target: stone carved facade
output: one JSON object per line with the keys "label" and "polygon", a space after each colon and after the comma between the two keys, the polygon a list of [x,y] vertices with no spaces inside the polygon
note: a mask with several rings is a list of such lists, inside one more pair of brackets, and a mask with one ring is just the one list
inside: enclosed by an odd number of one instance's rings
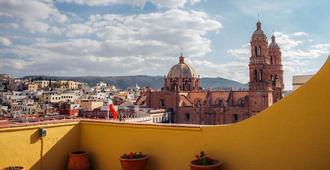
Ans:
{"label": "stone carved facade", "polygon": [[281,62],[281,51],[273,35],[272,41],[268,46],[268,40],[261,28],[261,24],[258,20],[257,27],[250,40],[251,50],[251,54],[249,66],[250,78],[249,85],[249,89],[244,91],[237,91],[231,90],[225,91],[219,90],[215,91],[203,90],[200,86],[200,78],[192,67],[184,62],[184,58],[181,53],[179,59],[179,63],[172,67],[167,75],[164,79],[164,86],[161,91],[153,91],[149,90],[137,100],[137,104],[144,104],[148,107],[153,108],[163,108],[172,111],[172,122],[178,123],[197,124],[222,124],[238,122],[245,119],[270,106],[282,98],[282,92],[284,88],[283,79],[283,72]]}

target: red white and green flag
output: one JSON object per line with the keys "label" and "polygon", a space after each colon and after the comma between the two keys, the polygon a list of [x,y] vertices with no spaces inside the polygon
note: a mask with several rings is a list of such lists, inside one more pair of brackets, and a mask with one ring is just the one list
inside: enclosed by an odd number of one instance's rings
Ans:
{"label": "red white and green flag", "polygon": [[108,98],[108,109],[112,114],[113,119],[117,119],[118,118],[118,114],[111,99],[112,98]]}

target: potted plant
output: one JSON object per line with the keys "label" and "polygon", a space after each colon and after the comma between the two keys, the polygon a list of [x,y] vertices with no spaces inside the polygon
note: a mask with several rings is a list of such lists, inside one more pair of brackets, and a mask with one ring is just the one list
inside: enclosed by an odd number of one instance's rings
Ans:
{"label": "potted plant", "polygon": [[67,169],[70,170],[88,170],[90,169],[90,165],[89,161],[88,152],[82,151],[74,151],[76,152],[71,152],[69,155],[69,161],[68,159]]}
{"label": "potted plant", "polygon": [[120,157],[120,159],[121,165],[123,170],[146,170],[147,166],[147,162],[148,162],[149,158],[147,155],[143,155],[140,151],[139,153],[134,152],[136,153],[130,152],[132,153],[126,154],[126,153]]}
{"label": "potted plant", "polygon": [[201,150],[200,154],[195,156],[196,158],[196,159],[191,161],[190,164],[191,170],[220,170],[220,167],[221,165],[223,163],[217,160],[212,159],[206,156],[206,154],[202,151]]}

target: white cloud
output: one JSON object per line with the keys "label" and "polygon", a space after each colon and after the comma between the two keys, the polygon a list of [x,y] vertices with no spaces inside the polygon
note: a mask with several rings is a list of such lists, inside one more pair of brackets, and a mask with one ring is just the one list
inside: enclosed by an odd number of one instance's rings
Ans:
{"label": "white cloud", "polygon": [[0,23],[0,29],[6,29],[11,30],[19,28],[19,25],[15,23]]}
{"label": "white cloud", "polygon": [[23,25],[25,28],[29,30],[29,32],[34,33],[38,32],[42,32],[44,33],[48,31],[49,27],[49,25],[47,23],[36,20],[34,20],[26,19],[25,21],[24,19]]}
{"label": "white cloud", "polygon": [[142,7],[148,2],[154,3],[156,5],[160,7],[173,8],[184,7],[184,5],[188,3],[191,5],[192,5],[201,1],[199,0],[57,0],[58,2],[75,3],[81,5],[87,5],[92,6],[103,5],[122,4],[127,4],[132,6],[141,7]]}
{"label": "white cloud", "polygon": [[72,37],[79,36],[92,33],[92,28],[87,25],[79,24],[72,24],[68,26],[66,34],[67,36]]}
{"label": "white cloud", "polygon": [[177,9],[174,9],[163,12],[126,16],[120,15],[92,15],[88,23],[99,38],[105,40],[105,49],[113,48],[110,54],[117,56],[137,55],[150,56],[176,56],[181,48],[183,48],[185,53],[193,57],[198,56],[202,56],[211,51],[211,41],[205,36],[209,32],[218,32],[223,25],[218,21],[211,18],[204,12],[194,11],[189,12]]}
{"label": "white cloud", "polygon": [[309,34],[305,32],[295,32],[290,35],[294,36],[308,36]]}
{"label": "white cloud", "polygon": [[227,54],[228,54],[234,57],[239,60],[245,61],[249,60],[250,56],[250,44],[248,43],[246,44],[241,45],[241,47],[239,48],[227,50]]}
{"label": "white cloud", "polygon": [[5,37],[0,37],[0,45],[6,46],[10,46],[12,44],[11,40]]}
{"label": "white cloud", "polygon": [[292,38],[288,35],[281,32],[274,32],[274,34],[276,38],[276,42],[280,45],[281,49],[288,50],[292,49],[292,48],[296,47],[300,44],[302,44],[302,41],[294,39],[295,38]]}
{"label": "white cloud", "polygon": [[[36,41],[30,44],[15,45],[13,48],[7,48],[0,51],[0,57],[6,64],[1,67],[0,70],[9,70],[14,74],[20,74],[24,73],[33,74],[41,74],[39,73],[54,75],[125,75],[148,74],[154,75],[165,74],[172,65],[176,63],[180,54],[180,47],[184,48],[184,55],[193,60],[197,60],[206,54],[211,51],[211,42],[206,36],[208,32],[215,32],[220,30],[222,26],[220,22],[211,18],[205,12],[191,11],[189,12],[177,9],[173,9],[167,11],[154,13],[135,15],[94,15],[85,23],[74,24],[70,25],[66,28],[57,29],[64,31],[69,35],[74,36],[91,34],[89,38],[97,36],[95,40],[84,38],[69,37],[70,39],[57,41],[45,39],[36,39]],[[51,26],[48,30],[54,29]]]}
{"label": "white cloud", "polygon": [[31,32],[46,32],[49,27],[47,21],[54,21],[58,23],[63,23],[67,21],[67,17],[59,12],[53,4],[48,2],[42,1],[30,1],[10,0],[0,1],[0,16],[10,17],[16,20],[20,23]]}
{"label": "white cloud", "polygon": [[50,28],[50,32],[54,34],[58,34],[57,35],[61,34],[62,30],[61,32],[61,29],[57,28],[59,27],[54,26]]}
{"label": "white cloud", "polygon": [[193,66],[198,74],[203,75],[210,77],[220,77],[232,80],[238,81],[243,83],[247,83],[249,81],[248,78],[248,61],[243,62],[241,61],[231,61],[226,63],[220,64],[204,59],[191,59],[187,61]]}

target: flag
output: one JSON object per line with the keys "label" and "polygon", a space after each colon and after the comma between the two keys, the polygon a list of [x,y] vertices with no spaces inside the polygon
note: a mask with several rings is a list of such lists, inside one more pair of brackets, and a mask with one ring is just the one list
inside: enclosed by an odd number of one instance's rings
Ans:
{"label": "flag", "polygon": [[110,97],[108,100],[108,105],[109,109],[108,107],[109,110],[112,114],[113,119],[117,119],[118,118],[118,114],[115,108],[114,109],[114,105]]}

